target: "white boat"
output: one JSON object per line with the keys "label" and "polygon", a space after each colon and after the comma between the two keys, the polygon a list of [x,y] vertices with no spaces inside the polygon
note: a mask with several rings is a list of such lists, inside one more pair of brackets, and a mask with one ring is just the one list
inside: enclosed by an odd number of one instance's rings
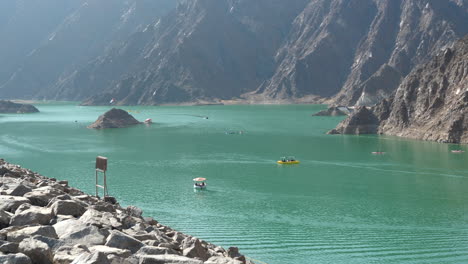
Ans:
{"label": "white boat", "polygon": [[205,189],[207,188],[206,179],[207,178],[202,178],[201,177],[193,179],[194,183],[194,189]]}

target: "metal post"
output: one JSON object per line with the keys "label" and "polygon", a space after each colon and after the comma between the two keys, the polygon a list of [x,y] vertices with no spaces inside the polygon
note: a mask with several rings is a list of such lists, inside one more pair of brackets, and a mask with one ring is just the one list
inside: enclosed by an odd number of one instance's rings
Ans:
{"label": "metal post", "polygon": [[[98,156],[96,159],[96,167],[95,172],[96,180],[95,187],[96,193],[96,197],[99,197],[99,193],[98,188],[99,188],[103,189],[104,197],[108,196],[107,183],[106,175],[107,167],[107,159],[106,157]],[[102,172],[104,177],[103,181],[103,185],[99,185],[98,182],[98,172]]]}

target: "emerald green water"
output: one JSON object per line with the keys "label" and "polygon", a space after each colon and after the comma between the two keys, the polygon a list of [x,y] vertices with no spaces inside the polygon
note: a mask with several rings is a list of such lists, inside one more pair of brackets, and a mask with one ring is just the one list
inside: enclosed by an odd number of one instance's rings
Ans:
{"label": "emerald green water", "polygon": [[[468,263],[468,174],[467,153],[459,154],[450,153],[451,148],[468,150],[465,146],[448,145],[377,136],[332,136],[323,134],[335,126],[342,118],[310,116],[324,106],[297,105],[285,106],[209,106],[187,107],[123,107],[140,113],[132,113],[139,119],[153,118],[155,124],[148,126],[142,125],[130,128],[99,131],[90,130],[85,127],[109,108],[103,107],[81,107],[70,104],[38,104],[41,113],[24,115],[0,115],[0,156],[13,163],[17,163],[51,177],[69,180],[71,185],[93,194],[94,188],[94,159],[98,154],[109,157],[109,192],[124,205],[136,205],[162,223],[224,247],[237,246],[249,257],[271,264],[336,263]],[[208,177],[208,191],[194,193],[191,178]],[[302,162],[296,166],[278,166],[275,161],[282,155],[293,155]],[[371,151],[386,151],[385,155],[372,155]],[[240,131],[244,134],[226,134],[225,131]]]}

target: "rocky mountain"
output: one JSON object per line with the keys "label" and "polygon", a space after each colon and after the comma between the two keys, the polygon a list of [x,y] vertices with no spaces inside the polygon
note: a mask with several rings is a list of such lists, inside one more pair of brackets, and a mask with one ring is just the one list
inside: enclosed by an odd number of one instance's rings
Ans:
{"label": "rocky mountain", "polygon": [[[0,61],[3,61],[0,65],[0,85],[8,80],[27,58],[29,54],[50,37],[50,33],[71,13],[75,11],[80,5],[81,0],[71,0],[67,1],[55,0],[49,0],[45,1],[41,0],[16,0],[14,1],[0,1]],[[8,91],[2,90],[2,94]]]}
{"label": "rocky mountain", "polygon": [[448,48],[443,51],[430,62],[413,70],[403,81],[392,97],[379,103],[368,110],[358,110],[335,129],[332,133],[356,134],[364,131],[355,128],[370,128],[364,133],[376,133],[449,143],[468,143],[468,35],[455,44],[453,48]]}
{"label": "rocky mountain", "polygon": [[[112,98],[116,98],[119,104],[153,104],[213,101],[219,99],[231,99],[256,89],[263,81],[271,76],[275,69],[274,55],[288,35],[289,28],[293,20],[306,5],[307,0],[284,1],[280,0],[232,0],[184,0],[179,3],[175,12],[135,36],[138,41],[132,39],[110,54],[92,64],[93,71],[84,70],[79,77],[92,86],[107,84],[109,89],[103,94],[92,97],[88,104],[106,104]],[[115,67],[126,76],[122,79],[118,76],[94,77],[94,72],[106,72]]]}
{"label": "rocky mountain", "polygon": [[390,95],[398,86],[402,78],[408,74],[415,65],[425,62],[443,48],[451,45],[455,40],[468,33],[468,1],[410,0],[347,0],[322,1],[311,1],[307,7],[296,19],[287,43],[282,47],[276,58],[279,65],[273,77],[256,91],[272,98],[298,98],[311,94],[334,98],[329,103],[343,105],[371,105]]}
{"label": "rocky mountain", "polygon": [[127,78],[110,84],[106,93],[99,97],[93,97],[88,103],[105,103],[115,96],[121,104],[154,104],[182,102],[227,100],[241,98],[245,101],[257,103],[270,102],[315,102],[317,97],[331,97],[330,103],[349,105],[367,105],[375,103],[391,94],[413,67],[427,61],[441,49],[451,45],[454,41],[468,32],[468,1],[410,0],[375,0],[235,1],[196,0],[182,2],[177,9],[176,13],[163,23],[158,34],[159,38],[151,40],[146,57],[149,62],[144,70],[130,72]]}
{"label": "rocky mountain", "polygon": [[7,41],[0,41],[0,59],[14,62],[0,67],[5,76],[0,76],[0,90],[2,98],[22,98],[73,99],[78,96],[89,96],[89,89],[82,87],[63,95],[55,88],[84,64],[100,55],[117,43],[125,40],[133,33],[144,28],[148,23],[152,23],[176,5],[173,0],[82,0],[60,1],[55,0],[37,1],[27,1],[17,0],[12,14],[2,16],[1,18],[9,21],[7,26],[0,26],[0,34],[7,36]]}
{"label": "rocky mountain", "polygon": [[[42,98],[74,100],[88,99],[84,104],[108,104],[113,97],[118,104],[216,103],[223,102],[273,103],[286,102],[324,102],[345,105],[371,105],[390,95],[415,66],[425,63],[442,49],[453,46],[454,41],[468,33],[468,0],[208,0],[117,0],[88,0],[85,8],[83,4],[54,31],[53,37],[20,63],[16,71],[0,88],[0,97]],[[98,24],[94,31],[89,29]]]}

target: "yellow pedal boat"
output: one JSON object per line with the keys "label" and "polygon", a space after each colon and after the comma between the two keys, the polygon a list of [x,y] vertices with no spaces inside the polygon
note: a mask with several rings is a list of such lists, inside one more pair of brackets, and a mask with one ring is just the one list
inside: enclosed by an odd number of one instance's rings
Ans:
{"label": "yellow pedal boat", "polygon": [[294,164],[298,164],[301,162],[297,160],[293,157],[281,157],[283,158],[279,158],[281,159],[276,162],[279,164],[289,165]]}

